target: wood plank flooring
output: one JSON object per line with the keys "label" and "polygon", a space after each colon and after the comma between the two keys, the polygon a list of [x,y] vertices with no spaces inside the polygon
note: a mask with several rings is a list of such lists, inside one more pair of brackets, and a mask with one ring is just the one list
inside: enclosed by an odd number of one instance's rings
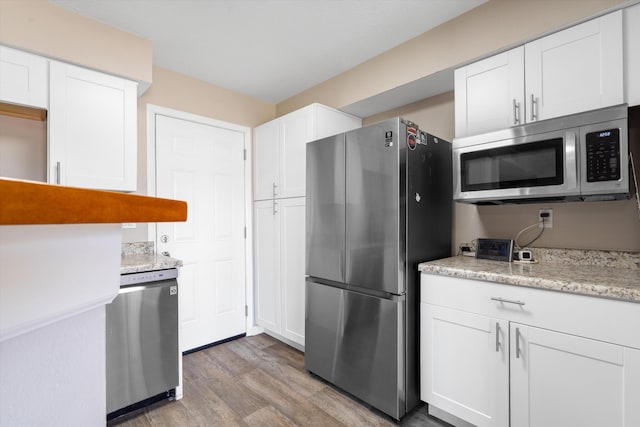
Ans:
{"label": "wood plank flooring", "polygon": [[[171,402],[164,401],[111,421],[108,426],[128,427],[185,426],[338,426],[393,426],[397,424],[390,418],[367,407],[323,381],[308,374],[304,368],[304,354],[297,350],[265,334],[242,338],[187,355],[183,360],[183,399]],[[449,425],[428,415],[426,406],[422,405],[402,420],[401,426],[445,427]]]}

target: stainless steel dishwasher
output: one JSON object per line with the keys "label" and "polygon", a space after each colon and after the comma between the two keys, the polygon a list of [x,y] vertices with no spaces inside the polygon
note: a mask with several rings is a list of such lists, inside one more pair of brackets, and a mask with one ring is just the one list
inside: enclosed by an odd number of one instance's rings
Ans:
{"label": "stainless steel dishwasher", "polygon": [[178,304],[177,269],[162,270],[121,275],[121,287],[118,295],[106,308],[106,372],[107,418],[111,419],[147,403],[174,396],[175,389],[178,385],[178,366],[179,360],[178,337]]}

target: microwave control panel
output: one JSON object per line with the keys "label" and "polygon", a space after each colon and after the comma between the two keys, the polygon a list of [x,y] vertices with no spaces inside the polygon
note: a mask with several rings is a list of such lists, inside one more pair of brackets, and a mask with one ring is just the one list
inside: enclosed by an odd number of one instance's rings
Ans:
{"label": "microwave control panel", "polygon": [[588,133],[586,135],[586,174],[587,182],[615,181],[620,179],[620,129],[615,128]]}

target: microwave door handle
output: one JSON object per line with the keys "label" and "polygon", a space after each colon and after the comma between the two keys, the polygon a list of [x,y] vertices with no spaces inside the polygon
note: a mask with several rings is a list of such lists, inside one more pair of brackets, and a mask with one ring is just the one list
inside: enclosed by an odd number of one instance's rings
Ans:
{"label": "microwave door handle", "polygon": [[578,154],[578,148],[576,134],[575,132],[567,132],[566,137],[565,149],[566,167],[565,174],[567,182],[566,183],[567,189],[577,189],[579,184],[579,170],[580,168],[578,164],[579,159]]}

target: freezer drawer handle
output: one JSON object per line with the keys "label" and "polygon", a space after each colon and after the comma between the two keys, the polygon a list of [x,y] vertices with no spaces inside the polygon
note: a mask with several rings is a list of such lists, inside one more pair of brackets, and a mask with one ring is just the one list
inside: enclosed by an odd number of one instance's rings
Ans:
{"label": "freezer drawer handle", "polygon": [[526,303],[522,301],[505,299],[500,297],[491,297],[490,299],[497,302],[513,304],[521,306],[524,306],[525,304]]}

